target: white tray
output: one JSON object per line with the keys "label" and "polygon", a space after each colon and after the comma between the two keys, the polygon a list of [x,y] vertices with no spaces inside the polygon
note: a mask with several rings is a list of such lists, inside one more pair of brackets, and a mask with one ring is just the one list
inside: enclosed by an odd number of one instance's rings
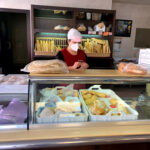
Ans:
{"label": "white tray", "polygon": [[88,118],[88,113],[85,107],[83,106],[82,105],[82,110],[85,115],[83,116],[69,117],[64,117],[58,118],[57,116],[58,114],[53,115],[55,116],[49,117],[41,118],[36,115],[36,123],[42,123],[40,124],[49,123],[58,123],[73,122],[86,122]]}
{"label": "white tray", "polygon": [[[85,105],[82,105],[82,103],[80,99],[79,100],[81,103],[81,109],[84,115],[84,116],[67,117],[64,117],[58,118],[58,114],[56,113],[54,116],[50,117],[40,118],[37,114],[36,112],[36,122],[39,123],[58,123],[73,122],[86,122],[88,119],[88,113],[85,107]],[[55,88],[56,90],[61,88],[65,88],[63,86],[59,86]],[[77,99],[79,98],[75,97],[73,97]],[[73,90],[76,91],[78,90]],[[79,94],[78,95],[79,97]]]}
{"label": "white tray", "polygon": [[111,112],[110,112],[105,115],[93,115],[89,110],[86,104],[85,103],[81,93],[84,90],[79,90],[79,93],[81,94],[79,94],[81,101],[87,110],[89,114],[89,120],[92,121],[106,121],[121,120],[136,120],[138,117],[138,113],[137,111],[133,109],[127,104],[117,95],[112,90],[108,89],[101,89],[100,85],[95,85],[91,87],[87,90],[91,91],[89,90],[95,90],[93,91],[104,93],[111,96],[111,97],[116,98],[119,102],[120,103],[124,105],[128,110],[131,113],[129,114],[123,114],[119,116],[111,116]]}

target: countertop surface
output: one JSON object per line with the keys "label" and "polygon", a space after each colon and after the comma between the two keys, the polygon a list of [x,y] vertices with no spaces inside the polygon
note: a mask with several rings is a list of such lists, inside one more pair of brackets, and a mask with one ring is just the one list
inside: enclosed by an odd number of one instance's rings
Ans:
{"label": "countertop surface", "polygon": [[150,77],[150,74],[145,75],[129,74],[125,73],[121,73],[117,70],[109,69],[88,69],[84,71],[82,70],[77,70],[68,72],[70,73],[62,74],[35,74],[31,73],[30,76],[33,77],[38,77],[36,76],[43,77],[50,77],[55,76],[59,77],[63,76],[67,76],[82,77]]}
{"label": "countertop surface", "polygon": [[32,148],[41,147],[56,147],[72,145],[87,145],[94,144],[115,143],[122,143],[143,142],[150,141],[150,125],[149,121],[145,122],[136,122],[132,122],[128,121],[130,122],[97,122],[79,123],[57,124],[50,124],[43,128],[42,126],[37,128],[32,128],[32,126],[30,130],[23,129],[11,130],[5,131],[7,130],[2,130],[0,133],[0,149],[4,149],[15,148],[23,148],[28,147]]}

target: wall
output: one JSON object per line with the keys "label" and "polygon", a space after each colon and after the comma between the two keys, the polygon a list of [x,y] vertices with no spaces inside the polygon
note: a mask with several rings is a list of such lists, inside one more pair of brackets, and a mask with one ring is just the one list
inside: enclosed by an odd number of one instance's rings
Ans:
{"label": "wall", "polygon": [[71,7],[89,8],[100,9],[111,9],[112,7],[112,0],[93,0],[95,1],[89,0],[0,0],[0,8],[6,8],[23,9],[29,9],[31,8],[31,4],[42,5],[58,6]]}
{"label": "wall", "polygon": [[113,3],[112,5],[112,9],[116,9],[116,19],[123,19],[132,20],[132,26],[131,37],[126,37],[122,38],[122,41],[121,48],[120,52],[114,52],[113,56],[115,57],[119,57],[123,58],[127,57],[128,58],[133,58],[138,57],[138,55],[139,49],[134,48],[134,44],[136,32],[136,28],[150,28],[150,5],[141,5],[137,4],[119,3]]}

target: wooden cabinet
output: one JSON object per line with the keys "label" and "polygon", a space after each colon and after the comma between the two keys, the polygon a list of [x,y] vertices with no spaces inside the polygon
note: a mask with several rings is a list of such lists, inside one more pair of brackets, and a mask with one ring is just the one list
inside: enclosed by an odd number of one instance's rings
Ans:
{"label": "wooden cabinet", "polygon": [[[31,14],[32,12],[33,39],[34,43],[33,44],[32,59],[50,59],[54,58],[59,50],[67,46],[67,42],[66,38],[68,30],[71,28],[76,28],[81,32],[82,36],[82,41],[80,47],[80,49],[84,50],[88,57],[91,68],[113,68],[113,61],[112,57],[113,49],[113,39],[114,35],[115,17],[116,12],[113,10],[106,10],[90,9],[59,7],[46,6],[32,5]],[[99,27],[100,31],[96,28]],[[99,24],[99,26],[95,25]]]}

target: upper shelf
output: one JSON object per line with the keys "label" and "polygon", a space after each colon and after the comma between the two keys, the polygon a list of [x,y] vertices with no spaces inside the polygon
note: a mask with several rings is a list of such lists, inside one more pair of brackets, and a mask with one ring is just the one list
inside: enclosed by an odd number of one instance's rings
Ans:
{"label": "upper shelf", "polygon": [[[49,31],[51,30],[45,29],[36,29],[38,28],[34,29],[34,33],[38,34],[36,35],[42,37],[56,36],[67,37],[67,32],[69,31],[56,30],[53,32]],[[98,38],[102,39],[107,40],[113,37],[111,36],[113,35],[105,36],[93,34],[84,34],[87,32],[82,32],[84,33],[83,35],[81,31],[82,37],[83,38]]]}
{"label": "upper shelf", "polygon": [[55,19],[68,19],[68,20],[73,18],[73,12],[70,11],[60,10],[44,9],[35,9],[34,12],[34,17],[38,18],[42,18]]}

